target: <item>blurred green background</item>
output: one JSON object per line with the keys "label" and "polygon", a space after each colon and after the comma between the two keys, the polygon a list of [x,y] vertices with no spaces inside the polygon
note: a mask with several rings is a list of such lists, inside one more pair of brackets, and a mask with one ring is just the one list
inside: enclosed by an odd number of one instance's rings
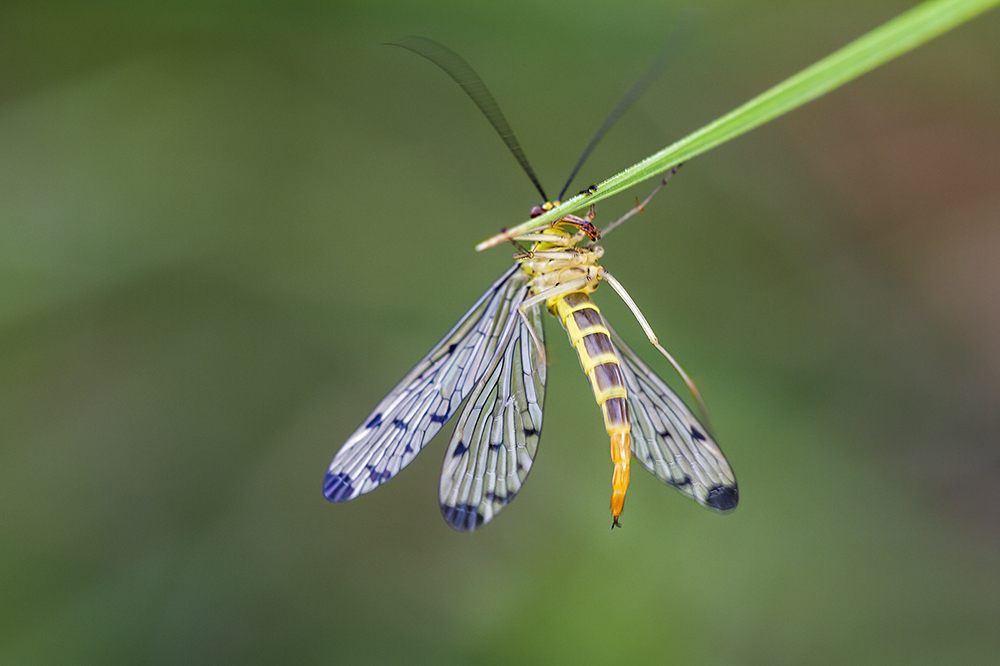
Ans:
{"label": "blurred green background", "polygon": [[[545,185],[556,191],[591,134],[664,43],[686,5],[660,2],[300,2],[4,3],[0,9],[0,570],[0,664],[207,663],[622,663],[695,664],[994,663],[1000,651],[1000,297],[1000,13],[988,14],[798,111],[690,162],[644,213],[607,238],[605,265],[627,286],[667,346],[695,375],[711,411],[715,432],[741,480],[741,506],[729,517],[708,512],[636,469],[620,531],[608,532],[611,467],[599,411],[562,331],[549,320],[550,371],[544,438],[529,484],[497,520],[473,535],[454,533],[439,516],[436,495],[444,435],[392,483],[347,505],[327,504],[320,485],[330,458],[373,407],[510,262],[510,247],[476,255],[472,243],[524,219],[537,194],[485,121],[452,81],[423,59],[380,43],[414,33],[438,39],[466,57],[490,85]],[[577,190],[639,160],[906,9],[909,1],[702,2],[674,64],[602,142],[576,181]],[[655,367],[670,376],[614,293],[596,295],[609,319]],[[627,196],[600,205],[597,221],[607,224],[632,204]]]}

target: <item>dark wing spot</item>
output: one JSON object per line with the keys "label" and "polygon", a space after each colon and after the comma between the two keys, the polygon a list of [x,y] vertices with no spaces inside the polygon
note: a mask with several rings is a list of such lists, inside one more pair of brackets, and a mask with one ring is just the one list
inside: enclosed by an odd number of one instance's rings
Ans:
{"label": "dark wing spot", "polygon": [[371,429],[379,426],[382,422],[382,415],[383,414],[379,413],[374,415],[366,425],[366,428]]}
{"label": "dark wing spot", "polygon": [[466,504],[455,506],[448,506],[442,505],[442,515],[451,527],[457,530],[470,532],[480,527],[484,522],[485,518],[474,505]]}
{"label": "dark wing spot", "polygon": [[538,435],[538,431],[536,429],[532,428],[524,428],[523,432],[524,432],[525,436],[528,438],[534,437]]}
{"label": "dark wing spot", "polygon": [[351,499],[356,493],[350,476],[343,472],[334,474],[328,472],[324,480],[324,494],[327,499],[332,502],[339,502]]}
{"label": "dark wing spot", "polygon": [[408,443],[404,449],[404,454],[408,454],[413,453],[413,449],[411,445],[409,444]]}
{"label": "dark wing spot", "polygon": [[449,416],[448,414],[432,414],[429,421],[444,424],[448,420]]}
{"label": "dark wing spot", "polygon": [[691,485],[692,481],[689,475],[685,474],[684,478],[678,481],[674,481],[668,482],[672,485],[678,488],[684,488]]}
{"label": "dark wing spot", "polygon": [[717,486],[709,489],[706,501],[707,505],[720,511],[730,511],[736,508],[739,495],[737,485],[731,486]]}
{"label": "dark wing spot", "polygon": [[369,465],[365,468],[369,470],[369,480],[375,483],[382,483],[388,480],[392,477],[392,473],[388,470],[385,470],[379,473],[373,466]]}
{"label": "dark wing spot", "polygon": [[448,346],[446,353],[446,355],[449,355],[453,353],[457,346],[457,343],[453,343]]}
{"label": "dark wing spot", "polygon": [[488,445],[490,450],[494,451],[498,450],[502,447],[503,443],[504,442],[500,441],[498,442],[492,442]]}
{"label": "dark wing spot", "polygon": [[457,445],[453,454],[453,457],[458,457],[465,454],[468,450],[468,446],[463,442],[459,442],[459,444]]}
{"label": "dark wing spot", "polygon": [[696,428],[692,426],[691,429],[691,434],[693,439],[699,441],[705,441],[706,439],[705,435]]}
{"label": "dark wing spot", "polygon": [[485,494],[486,499],[492,502],[499,502],[501,506],[505,506],[511,502],[516,495],[513,493],[506,493],[502,495],[492,491],[490,491]]}
{"label": "dark wing spot", "polygon": [[407,422],[397,418],[393,420],[392,425],[397,428],[405,430],[407,427]]}

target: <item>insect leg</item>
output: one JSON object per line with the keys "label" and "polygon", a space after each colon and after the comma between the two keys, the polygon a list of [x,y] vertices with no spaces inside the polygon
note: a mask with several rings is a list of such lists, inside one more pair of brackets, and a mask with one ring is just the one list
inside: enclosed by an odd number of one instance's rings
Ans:
{"label": "insect leg", "polygon": [[560,219],[553,222],[552,226],[556,226],[564,224],[575,227],[592,241],[598,241],[601,237],[601,231],[594,225],[592,221],[594,217],[594,207],[592,204],[587,214],[584,218],[573,215],[567,215]]}
{"label": "insect leg", "polygon": [[682,163],[673,167],[661,181],[645,199],[641,203],[637,202],[636,206],[629,210],[621,217],[607,226],[601,233],[606,236],[611,231],[634,215],[643,211],[645,207],[650,201],[680,168],[684,164]]}
{"label": "insect leg", "polygon": [[523,320],[530,336],[537,350],[537,357],[539,365],[544,367],[546,363],[546,348],[544,342],[535,327],[528,314],[529,305],[525,302],[518,307],[518,313]]}
{"label": "insect leg", "polygon": [[691,378],[678,362],[660,345],[656,335],[640,310],[623,286],[607,270],[601,268],[601,278],[607,282],[619,295],[631,311],[646,334],[649,341],[670,363],[682,379],[697,402],[704,421],[708,425],[708,418],[707,409],[696,386]]}
{"label": "insect leg", "polygon": [[532,296],[525,299],[521,306],[526,309],[532,306],[560,296],[582,290],[594,283],[594,279],[589,276],[584,276],[543,290]]}

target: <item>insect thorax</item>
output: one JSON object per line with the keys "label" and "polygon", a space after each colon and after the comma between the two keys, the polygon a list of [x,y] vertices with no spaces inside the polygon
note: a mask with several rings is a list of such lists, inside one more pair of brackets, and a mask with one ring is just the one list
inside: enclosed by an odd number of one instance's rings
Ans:
{"label": "insect thorax", "polygon": [[533,295],[549,294],[545,304],[552,310],[556,301],[571,292],[592,292],[598,287],[602,267],[597,263],[603,254],[603,248],[596,245],[579,246],[587,237],[578,231],[572,233],[564,227],[556,226],[516,239],[534,243],[530,251],[515,257],[530,278],[529,285]]}

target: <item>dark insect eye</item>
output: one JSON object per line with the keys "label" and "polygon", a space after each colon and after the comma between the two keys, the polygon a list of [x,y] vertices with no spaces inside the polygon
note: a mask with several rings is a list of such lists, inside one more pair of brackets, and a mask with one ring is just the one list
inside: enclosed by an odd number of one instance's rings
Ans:
{"label": "dark insect eye", "polygon": [[530,218],[534,218],[540,216],[545,212],[542,206],[538,205],[533,206],[530,212]]}

